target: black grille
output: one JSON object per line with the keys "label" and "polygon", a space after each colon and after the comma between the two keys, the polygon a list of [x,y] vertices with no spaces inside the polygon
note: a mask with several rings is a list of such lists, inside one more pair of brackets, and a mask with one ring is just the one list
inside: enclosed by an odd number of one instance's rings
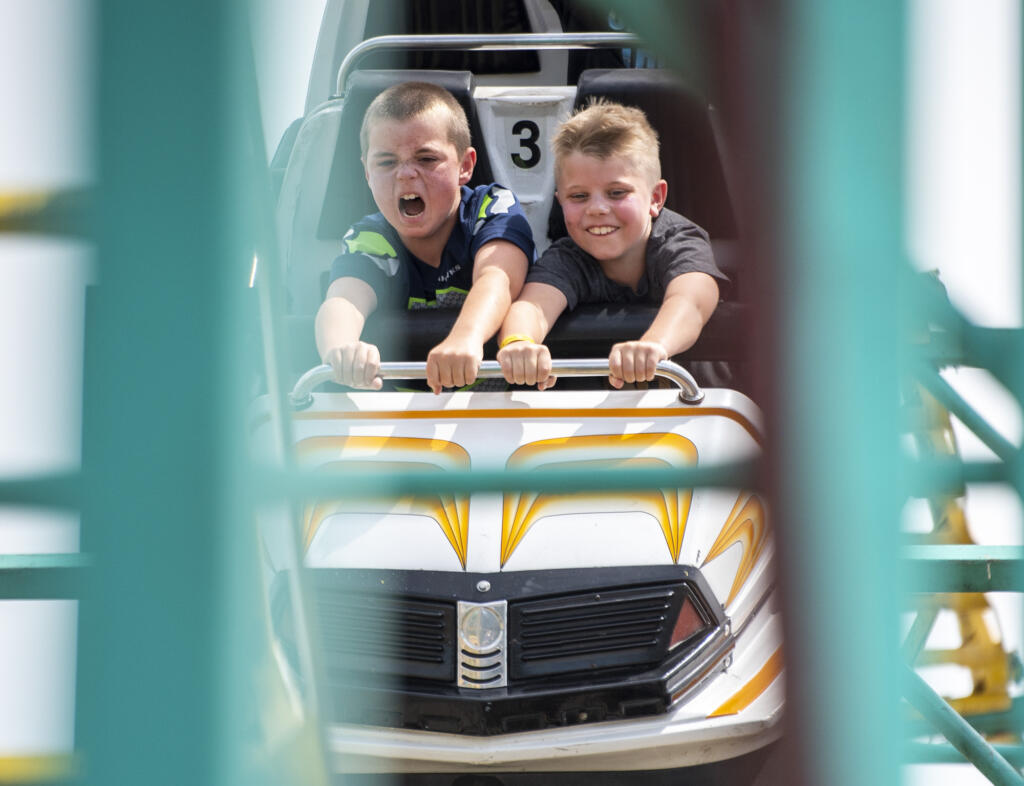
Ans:
{"label": "black grille", "polygon": [[662,660],[667,651],[671,631],[679,609],[688,594],[683,584],[672,584],[568,595],[510,605],[511,677],[525,678],[654,664]]}
{"label": "black grille", "polygon": [[316,605],[328,669],[348,673],[355,671],[391,676],[446,681],[455,680],[453,649],[455,622],[455,604],[440,602],[428,602],[321,587],[316,588]]}
{"label": "black grille", "polygon": [[[462,574],[434,571],[309,569],[305,572],[323,645],[330,713],[334,722],[470,734],[499,734],[664,713],[681,685],[695,691],[718,670],[734,643],[723,623],[724,614],[698,570],[684,566],[630,566],[619,568],[569,569],[523,573]],[[470,692],[455,686],[456,598],[479,598],[483,580],[489,582],[488,598],[508,598],[509,687]],[[298,668],[287,573],[279,573],[271,590],[275,630],[294,667]],[[668,649],[679,619],[678,646]]]}

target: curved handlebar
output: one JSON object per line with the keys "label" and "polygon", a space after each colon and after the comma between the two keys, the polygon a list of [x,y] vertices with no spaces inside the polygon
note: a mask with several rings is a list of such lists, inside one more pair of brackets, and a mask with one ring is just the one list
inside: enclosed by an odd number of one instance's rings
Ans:
{"label": "curved handlebar", "polygon": [[641,42],[635,35],[627,33],[601,32],[582,33],[476,34],[402,35],[379,36],[367,39],[353,47],[347,54],[340,65],[336,83],[337,95],[344,95],[347,79],[355,64],[374,51],[385,50],[405,50],[412,49],[473,51],[529,49],[582,49],[637,46]]}
{"label": "curved handlebar", "polygon": [[[289,396],[289,401],[294,410],[304,409],[312,403],[312,392],[318,385],[334,380],[333,368],[328,363],[311,368],[297,381]],[[673,381],[679,389],[679,398],[686,403],[697,404],[703,400],[704,394],[690,373],[674,362],[666,360],[657,364],[655,375]],[[608,358],[594,359],[572,359],[552,360],[552,375],[568,377],[604,376],[609,373]],[[383,379],[426,379],[426,362],[382,362],[379,375]],[[477,379],[503,378],[500,365],[497,361],[482,361],[477,375]]]}

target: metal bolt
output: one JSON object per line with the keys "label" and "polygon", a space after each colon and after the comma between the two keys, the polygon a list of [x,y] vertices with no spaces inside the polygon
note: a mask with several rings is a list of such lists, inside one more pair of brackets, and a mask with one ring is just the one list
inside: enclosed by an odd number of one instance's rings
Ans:
{"label": "metal bolt", "polygon": [[485,580],[480,580],[476,585],[476,589],[480,592],[487,592],[491,589],[491,585],[489,581]]}

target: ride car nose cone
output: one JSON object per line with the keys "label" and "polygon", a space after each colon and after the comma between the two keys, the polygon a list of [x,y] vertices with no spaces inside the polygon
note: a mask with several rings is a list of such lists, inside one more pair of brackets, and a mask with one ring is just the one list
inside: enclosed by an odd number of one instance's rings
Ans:
{"label": "ride car nose cone", "polygon": [[458,683],[460,687],[483,688],[501,687],[507,684],[506,624],[507,614],[507,601],[498,601],[486,604],[458,602],[458,611],[460,650],[458,660]]}

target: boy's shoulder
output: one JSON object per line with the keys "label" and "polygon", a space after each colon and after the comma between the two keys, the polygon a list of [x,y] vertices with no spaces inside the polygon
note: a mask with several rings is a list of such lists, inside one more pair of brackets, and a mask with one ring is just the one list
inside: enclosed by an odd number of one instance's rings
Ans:
{"label": "boy's shoulder", "polygon": [[667,208],[663,208],[652,224],[651,238],[655,239],[667,237],[679,234],[686,234],[698,238],[702,238],[705,242],[709,242],[709,237],[706,231],[696,223],[679,213]]}
{"label": "boy's shoulder", "polygon": [[464,196],[460,211],[460,223],[464,230],[465,237],[474,252],[483,244],[493,240],[501,240],[511,242],[522,250],[529,262],[535,258],[535,248],[532,231],[524,211],[513,191],[497,183],[492,183],[471,189],[464,187]]}
{"label": "boy's shoulder", "polygon": [[464,207],[465,214],[478,222],[494,216],[507,214],[518,210],[518,201],[513,192],[509,189],[497,183],[479,185],[472,189],[462,186],[462,203]]}
{"label": "boy's shoulder", "polygon": [[376,258],[397,259],[405,248],[398,233],[387,221],[380,212],[365,216],[354,223],[343,236],[342,241],[346,254],[362,254]]}

